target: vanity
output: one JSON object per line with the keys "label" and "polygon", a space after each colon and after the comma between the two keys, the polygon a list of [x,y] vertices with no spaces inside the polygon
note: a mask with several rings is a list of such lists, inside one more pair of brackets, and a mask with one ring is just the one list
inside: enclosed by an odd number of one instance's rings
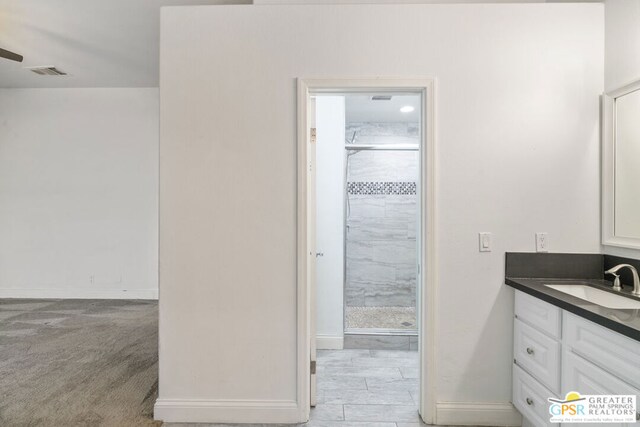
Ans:
{"label": "vanity", "polygon": [[[640,92],[640,80],[602,95],[602,182],[601,242],[605,250],[600,254],[506,253],[505,283],[515,289],[513,329],[513,377],[512,402],[523,416],[523,426],[541,426],[558,425],[550,422],[550,397],[564,403],[580,396],[566,394],[574,391],[584,395],[635,395],[638,403],[636,410],[640,412],[640,279],[637,273],[640,269],[640,260],[617,257],[615,247],[640,250]],[[631,422],[605,425],[611,426],[636,424]],[[640,420],[640,414],[635,413],[636,420]],[[628,418],[634,418],[631,410]]]}
{"label": "vanity", "polygon": [[[605,280],[604,273],[614,264],[630,262],[640,267],[639,261],[597,254],[560,254],[506,253],[506,284],[515,289],[513,337],[514,349],[512,403],[523,414],[524,425],[551,426],[550,419],[548,397],[564,400],[566,393],[576,391],[584,395],[635,395],[640,403],[640,297],[632,295],[629,285],[620,291],[614,291],[612,282]],[[621,283],[630,283],[625,275]],[[620,423],[607,425],[632,425]]]}

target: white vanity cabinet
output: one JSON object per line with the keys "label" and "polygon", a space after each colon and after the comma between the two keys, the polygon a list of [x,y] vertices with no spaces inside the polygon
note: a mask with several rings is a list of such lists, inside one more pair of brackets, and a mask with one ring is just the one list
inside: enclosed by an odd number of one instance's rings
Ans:
{"label": "white vanity cabinet", "polygon": [[567,349],[596,365],[605,367],[605,370],[618,377],[637,389],[640,389],[640,342],[627,337],[602,326],[565,311],[563,317],[563,341]]}
{"label": "white vanity cabinet", "polygon": [[529,425],[540,426],[553,426],[549,421],[547,398],[552,397],[558,398],[560,389],[561,345],[561,333],[562,313],[561,309],[520,291],[516,291],[515,301],[513,387],[512,394],[512,402],[522,415]]}
{"label": "white vanity cabinet", "polygon": [[[523,416],[525,425],[542,426],[558,426],[549,422],[548,397],[563,398],[568,391],[576,391],[582,394],[636,394],[640,403],[640,342],[627,337],[520,291],[516,291],[515,300],[513,384],[512,402]],[[626,424],[606,424],[612,426]]]}

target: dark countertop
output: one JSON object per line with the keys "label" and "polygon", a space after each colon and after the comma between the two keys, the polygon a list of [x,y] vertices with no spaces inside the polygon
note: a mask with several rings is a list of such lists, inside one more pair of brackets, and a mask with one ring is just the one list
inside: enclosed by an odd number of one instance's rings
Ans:
{"label": "dark countertop", "polygon": [[[606,308],[545,286],[543,284],[588,284],[593,287],[620,295],[620,292],[611,291],[611,282],[597,279],[578,279],[528,278],[507,277],[504,282],[512,287],[586,319],[638,341],[640,341],[640,309],[616,309]],[[628,286],[621,292],[629,294]],[[640,298],[631,297],[636,300],[640,300]]]}

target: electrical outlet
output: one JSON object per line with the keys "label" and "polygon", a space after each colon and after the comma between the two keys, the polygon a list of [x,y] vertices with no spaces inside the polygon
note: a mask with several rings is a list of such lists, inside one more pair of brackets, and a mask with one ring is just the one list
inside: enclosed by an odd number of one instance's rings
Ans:
{"label": "electrical outlet", "polygon": [[549,242],[548,241],[548,233],[546,232],[537,232],[535,236],[536,236],[536,252],[549,252],[548,247]]}
{"label": "electrical outlet", "polygon": [[490,232],[480,232],[479,235],[479,251],[482,252],[490,252],[491,250],[491,237],[492,237]]}

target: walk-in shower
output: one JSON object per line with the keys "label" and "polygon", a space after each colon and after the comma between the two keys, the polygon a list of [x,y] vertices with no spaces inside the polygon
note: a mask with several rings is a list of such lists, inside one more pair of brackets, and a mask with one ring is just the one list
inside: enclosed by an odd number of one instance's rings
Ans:
{"label": "walk-in shower", "polygon": [[[386,113],[375,112],[374,108],[390,99],[378,101],[371,96],[366,99],[346,96],[344,200],[344,325],[346,334],[415,334],[417,329],[416,309],[418,272],[417,267],[418,192],[420,132],[420,121],[402,113],[399,108],[382,108]],[[394,105],[404,107],[411,112],[419,105],[420,96],[399,96]]]}

